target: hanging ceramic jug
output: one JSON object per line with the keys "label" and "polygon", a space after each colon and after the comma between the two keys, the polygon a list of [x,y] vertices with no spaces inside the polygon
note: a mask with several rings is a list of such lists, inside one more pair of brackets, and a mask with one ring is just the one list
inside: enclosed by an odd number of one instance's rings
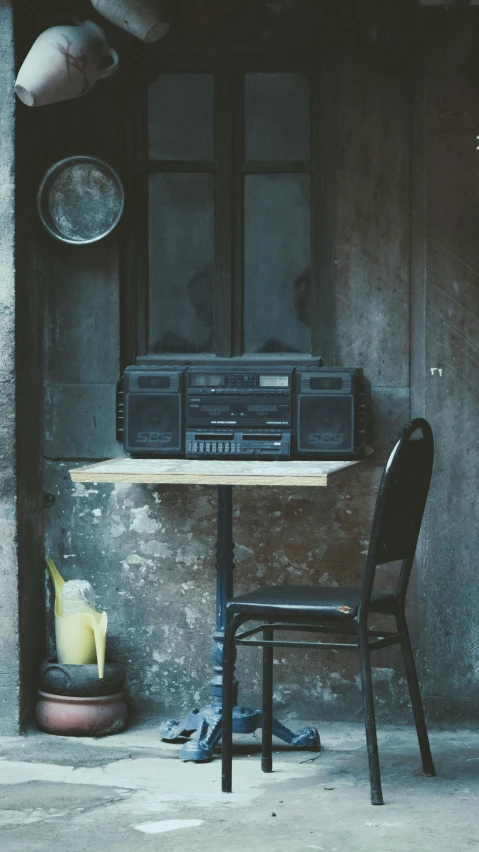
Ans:
{"label": "hanging ceramic jug", "polygon": [[164,4],[154,0],[91,0],[92,4],[97,11],[111,22],[147,43],[158,41],[168,32],[170,25],[166,19],[166,14],[163,10]]}
{"label": "hanging ceramic jug", "polygon": [[102,28],[90,21],[85,21],[53,27],[41,33],[32,46],[20,69],[16,82],[15,91],[20,100],[28,106],[40,106],[78,97],[87,93],[99,79],[110,76],[117,70],[119,63],[118,53],[109,46]]}

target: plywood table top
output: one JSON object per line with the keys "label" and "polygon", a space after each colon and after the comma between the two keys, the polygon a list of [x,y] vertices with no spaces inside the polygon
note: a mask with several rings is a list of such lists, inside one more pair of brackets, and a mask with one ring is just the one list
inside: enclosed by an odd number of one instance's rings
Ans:
{"label": "plywood table top", "polygon": [[70,470],[71,479],[76,482],[217,485],[235,485],[248,486],[257,485],[292,486],[327,486],[328,482],[342,472],[360,463],[356,461],[278,461],[234,460],[140,459],[124,457],[105,461]]}

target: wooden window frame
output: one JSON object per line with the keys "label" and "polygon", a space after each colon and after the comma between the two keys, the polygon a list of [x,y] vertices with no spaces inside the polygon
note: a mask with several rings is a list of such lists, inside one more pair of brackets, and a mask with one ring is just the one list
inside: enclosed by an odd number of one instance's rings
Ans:
{"label": "wooden window frame", "polygon": [[[335,199],[336,105],[334,60],[331,55],[321,56],[274,49],[239,49],[191,50],[170,48],[163,51],[153,70],[139,76],[131,88],[126,111],[126,168],[127,214],[124,218],[120,257],[121,369],[132,363],[182,363],[233,358],[247,360],[284,359],[316,362],[320,356],[325,364],[334,364],[335,265],[334,261]],[[253,173],[311,173],[311,217],[311,353],[242,353],[243,321],[244,176]],[[213,173],[215,177],[215,220],[214,353],[147,353],[148,321],[148,176],[154,171],[170,173]],[[302,162],[243,162],[244,136],[244,74],[250,72],[302,72],[311,75],[311,160]],[[193,161],[150,161],[148,147],[148,84],[160,73],[209,73],[214,75],[215,109],[215,160],[211,162]]]}

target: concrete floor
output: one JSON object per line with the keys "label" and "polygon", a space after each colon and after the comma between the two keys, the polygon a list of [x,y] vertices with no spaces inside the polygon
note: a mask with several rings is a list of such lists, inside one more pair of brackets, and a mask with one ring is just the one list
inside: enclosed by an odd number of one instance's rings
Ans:
{"label": "concrete floor", "polygon": [[237,737],[233,774],[234,793],[226,796],[220,792],[220,761],[202,765],[180,762],[177,747],[160,743],[153,728],[138,726],[122,734],[98,740],[53,737],[37,733],[14,739],[0,739],[0,847],[3,852],[100,852],[140,850],[170,852],[206,849],[210,852],[268,852],[297,852],[301,850],[403,852],[416,849],[453,852],[479,848],[479,734],[474,731],[432,731],[431,742],[438,775],[434,779],[422,777],[414,730],[408,727],[380,729],[379,738],[385,806],[370,806],[363,726],[329,724],[321,726],[323,753],[297,752],[275,743],[275,772],[267,776],[260,773],[259,740],[253,737]]}

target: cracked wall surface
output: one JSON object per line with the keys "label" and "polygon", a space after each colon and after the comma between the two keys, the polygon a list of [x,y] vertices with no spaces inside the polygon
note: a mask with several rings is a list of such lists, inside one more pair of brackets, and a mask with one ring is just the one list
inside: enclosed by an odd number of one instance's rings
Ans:
{"label": "cracked wall surface", "polygon": [[0,731],[10,733],[19,727],[20,666],[18,632],[18,564],[16,462],[15,432],[16,418],[15,347],[11,344],[15,336],[15,260],[14,183],[15,153],[13,82],[13,21],[10,3],[1,3],[0,8],[0,63],[2,82],[0,93],[0,263],[1,267],[0,284],[0,533]]}
{"label": "cracked wall surface", "polygon": [[[196,487],[86,486],[72,484],[67,471],[82,459],[100,459],[121,454],[114,432],[114,390],[119,368],[118,243],[115,235],[97,245],[76,250],[51,243],[48,253],[49,280],[46,295],[45,487],[49,506],[46,510],[47,549],[67,579],[77,576],[89,578],[110,618],[109,653],[126,663],[130,695],[138,713],[154,708],[174,716],[208,700],[211,671],[211,638],[214,626],[216,497],[213,489]],[[235,590],[242,593],[257,584],[274,582],[355,585],[361,575],[380,467],[399,428],[407,421],[409,408],[408,369],[408,120],[404,87],[399,79],[378,79],[346,62],[339,77],[338,125],[341,142],[337,161],[336,363],[363,367],[373,384],[376,462],[327,489],[234,489],[234,536],[236,544]],[[278,653],[275,659],[275,699],[278,710],[314,714],[354,716],[360,705],[356,659],[333,651],[319,658],[317,652]],[[394,653],[375,659],[378,702],[387,714],[398,698],[404,703],[402,672]],[[242,648],[238,661],[241,702],[257,703],[260,695],[259,652]],[[109,128],[98,131],[106,147]],[[371,142],[383,152],[378,159]]]}
{"label": "cracked wall surface", "polygon": [[[402,75],[387,74],[350,56],[339,63],[335,195],[336,364],[363,367],[373,386],[375,461],[327,489],[236,489],[234,496],[236,553],[235,590],[245,591],[262,582],[356,584],[360,577],[381,466],[396,435],[411,413],[427,413],[440,441],[426,536],[410,592],[411,622],[421,668],[430,710],[446,704],[452,714],[458,684],[448,674],[457,668],[463,696],[472,701],[479,685],[475,654],[478,638],[471,627],[466,652],[460,640],[442,640],[442,656],[435,653],[435,638],[440,628],[465,619],[468,607],[459,572],[451,588],[448,564],[465,565],[471,583],[475,537],[465,509],[473,498],[474,465],[466,462],[455,442],[455,410],[462,412],[461,447],[477,422],[473,330],[477,299],[476,248],[477,204],[462,201],[461,189],[472,179],[471,150],[447,168],[448,148],[471,132],[477,92],[456,67],[440,73],[436,56],[434,98],[428,105],[429,136],[421,154],[410,128],[423,120],[423,106],[411,107],[409,83]],[[75,248],[48,241],[42,247],[45,270],[45,436],[46,548],[66,578],[89,578],[110,618],[109,653],[126,664],[131,702],[137,713],[155,712],[176,715],[208,701],[215,587],[215,495],[212,489],[196,487],[73,486],[67,471],[81,462],[120,455],[114,428],[115,385],[119,372],[119,286],[121,230],[94,246]],[[293,715],[353,718],[361,706],[355,656],[278,651],[275,656],[275,697],[278,709]],[[52,107],[49,120],[63,131],[45,144],[51,161],[85,147],[117,165],[116,131],[121,111],[121,88],[113,81],[106,90],[96,89],[78,104]],[[422,286],[417,268],[411,270],[411,236],[424,249],[423,236],[412,208],[410,188],[419,170],[429,196],[438,200],[429,217],[436,254],[428,249],[425,261],[430,289],[421,291],[428,320],[421,325],[411,293]],[[380,713],[396,718],[406,703],[402,666],[393,648],[374,657],[374,675]],[[258,652],[241,648],[238,661],[241,703],[257,704],[260,692]],[[456,359],[454,373],[434,374],[436,385],[416,365],[427,334],[427,357],[436,367]],[[454,509],[446,541],[436,506],[445,514]],[[456,99],[468,116],[455,126]],[[448,257],[461,257],[449,267],[442,259],[447,238]],[[383,583],[391,582],[393,569],[386,570]],[[440,566],[437,590],[434,565]]]}

